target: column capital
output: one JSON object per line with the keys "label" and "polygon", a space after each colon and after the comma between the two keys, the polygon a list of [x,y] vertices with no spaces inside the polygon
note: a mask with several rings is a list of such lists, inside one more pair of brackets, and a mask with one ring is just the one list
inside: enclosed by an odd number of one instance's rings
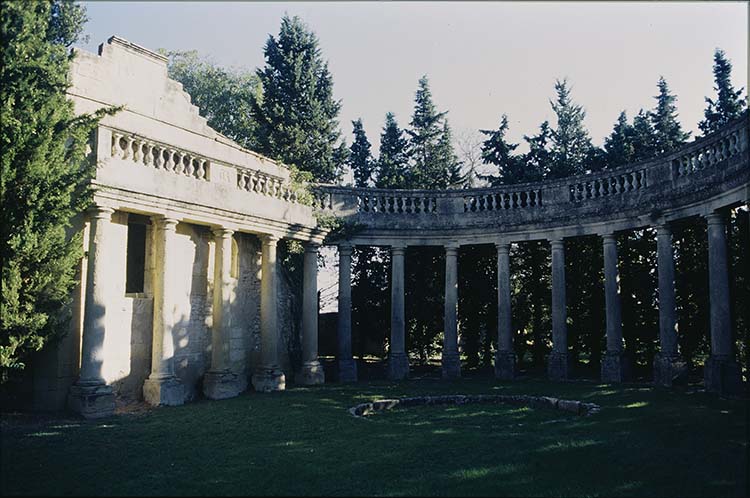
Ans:
{"label": "column capital", "polygon": [[657,236],[672,236],[672,229],[670,224],[666,221],[661,221],[655,225],[656,233],[657,231]]}
{"label": "column capital", "polygon": [[271,246],[275,247],[280,239],[279,235],[273,234],[261,234],[260,237],[263,245],[266,246]]}
{"label": "column capital", "polygon": [[726,224],[726,217],[722,212],[714,211],[704,216],[705,217],[708,225],[722,225],[722,226]]}
{"label": "column capital", "polygon": [[601,235],[604,244],[615,244],[616,242],[616,234],[613,232],[608,232],[610,233],[605,233]]}
{"label": "column capital", "polygon": [[115,210],[111,207],[102,205],[91,205],[87,210],[88,214],[93,218],[98,219],[111,220],[111,217]]}
{"label": "column capital", "polygon": [[313,253],[317,254],[319,250],[321,245],[319,242],[313,241],[309,241],[304,243],[304,252],[309,253]]}
{"label": "column capital", "polygon": [[231,238],[235,232],[235,230],[230,228],[224,227],[216,227],[212,228],[212,233],[213,233],[215,237],[224,238]]}
{"label": "column capital", "polygon": [[353,245],[349,243],[342,243],[338,245],[339,256],[340,255],[347,256],[351,256],[353,248]]}
{"label": "column capital", "polygon": [[510,249],[511,243],[507,241],[499,241],[495,243],[496,251],[500,254],[509,253]]}
{"label": "column capital", "polygon": [[556,238],[548,240],[552,249],[564,249],[564,239],[562,238]]}
{"label": "column capital", "polygon": [[153,223],[159,228],[163,230],[170,231],[175,231],[176,227],[179,222],[176,218],[169,217],[164,215],[156,215],[151,217]]}
{"label": "column capital", "polygon": [[444,243],[444,247],[446,254],[450,253],[457,254],[458,251],[461,245],[456,242],[449,242],[445,244]]}

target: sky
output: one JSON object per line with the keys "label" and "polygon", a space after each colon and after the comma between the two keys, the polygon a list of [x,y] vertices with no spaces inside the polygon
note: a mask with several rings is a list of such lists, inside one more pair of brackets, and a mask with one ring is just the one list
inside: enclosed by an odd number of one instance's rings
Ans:
{"label": "sky", "polygon": [[567,78],[572,86],[572,98],[586,109],[585,123],[595,144],[602,145],[622,109],[631,117],[641,108],[652,109],[658,76],[664,76],[677,99],[679,118],[684,128],[695,135],[705,107],[704,96],[713,96],[713,52],[721,47],[733,63],[733,82],[736,87],[748,87],[748,5],[744,2],[280,2],[85,2],[89,19],[84,31],[89,41],[80,45],[91,52],[112,34],[151,49],[196,50],[219,65],[251,70],[264,64],[263,47],[270,34],[277,35],[283,14],[300,16],[318,36],[323,57],[328,60],[334,83],[334,96],[341,101],[340,127],[351,144],[351,120],[361,117],[375,154],[386,111],[394,112],[402,128],[410,121],[418,79],[426,73],[438,110],[449,111],[448,118],[456,136],[469,135],[479,129],[496,129],[504,112],[510,119],[509,139],[520,143],[524,134],[534,134],[543,120],[555,121],[549,101],[553,97],[556,78]]}

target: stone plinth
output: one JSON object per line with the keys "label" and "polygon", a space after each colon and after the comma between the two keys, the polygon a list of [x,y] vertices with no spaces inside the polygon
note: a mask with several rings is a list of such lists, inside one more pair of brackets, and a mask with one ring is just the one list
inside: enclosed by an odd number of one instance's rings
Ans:
{"label": "stone plinth", "polygon": [[349,359],[342,359],[338,361],[338,380],[343,383],[350,382],[356,382],[358,377],[357,365],[356,360],[351,358]]}
{"label": "stone plinth", "polygon": [[740,394],[742,387],[740,366],[730,356],[724,356],[712,355],[706,361],[704,367],[704,379],[705,387],[708,392],[713,392],[721,394]]}
{"label": "stone plinth", "polygon": [[220,372],[209,371],[204,375],[203,382],[203,392],[206,397],[214,400],[231,398],[236,396],[243,392],[247,387],[247,382],[244,377],[228,371]]}
{"label": "stone plinth", "polygon": [[461,377],[461,367],[459,354],[454,352],[443,352],[442,359],[442,377],[445,379],[453,379]]}
{"label": "stone plinth", "polygon": [[607,383],[621,383],[628,379],[628,365],[626,357],[623,352],[606,352],[601,359],[601,381]]}
{"label": "stone plinth", "polygon": [[409,377],[409,365],[408,356],[404,353],[390,353],[388,360],[388,378],[391,380],[402,380]]}
{"label": "stone plinth", "polygon": [[279,369],[260,369],[252,376],[252,384],[256,392],[266,392],[281,391],[285,390],[285,374]]}
{"label": "stone plinth", "polygon": [[68,408],[71,410],[80,414],[85,418],[89,419],[109,417],[114,414],[115,402],[115,398],[111,386],[100,384],[91,386],[81,385],[75,385],[71,386],[68,396]]}
{"label": "stone plinth", "polygon": [[667,387],[671,387],[675,384],[680,383],[685,383],[687,380],[687,366],[686,362],[676,355],[657,353],[654,358],[653,366],[654,384],[658,386]]}
{"label": "stone plinth", "polygon": [[183,384],[175,377],[167,377],[165,378],[149,378],[144,381],[143,390],[144,400],[148,403],[154,406],[174,406],[183,405],[185,398],[185,390]]}
{"label": "stone plinth", "polygon": [[555,381],[566,380],[570,377],[570,365],[571,361],[569,353],[563,353],[552,351],[548,358],[548,378]]}
{"label": "stone plinth", "polygon": [[319,385],[325,383],[325,378],[323,368],[319,361],[315,361],[303,363],[301,370],[295,375],[295,382],[302,385]]}
{"label": "stone plinth", "polygon": [[495,354],[495,377],[504,380],[511,380],[515,378],[515,373],[516,355],[511,351],[497,351]]}

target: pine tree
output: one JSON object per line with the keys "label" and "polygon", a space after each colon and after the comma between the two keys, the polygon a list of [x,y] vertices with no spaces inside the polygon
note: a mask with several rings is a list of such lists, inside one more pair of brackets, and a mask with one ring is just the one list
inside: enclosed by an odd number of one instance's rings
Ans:
{"label": "pine tree", "polygon": [[408,168],[408,160],[407,151],[408,143],[407,139],[403,137],[403,131],[399,128],[396,120],[394,114],[390,112],[386,114],[386,120],[381,135],[379,149],[379,156],[377,162],[377,169],[375,185],[378,188],[405,188],[407,184]]}
{"label": "pine tree", "polygon": [[741,96],[743,89],[735,90],[731,82],[732,63],[727,59],[723,50],[715,49],[713,71],[717,97],[715,101],[707,97],[705,99],[707,106],[704,112],[705,119],[700,122],[698,126],[704,135],[716,131],[729,121],[739,118],[747,104]]}
{"label": "pine tree", "polygon": [[478,130],[484,135],[488,137],[482,144],[482,159],[484,164],[490,164],[497,167],[497,175],[482,176],[481,178],[488,181],[493,186],[506,185],[516,183],[522,183],[526,181],[525,176],[525,165],[521,159],[513,154],[518,145],[506,141],[505,136],[508,129],[508,116],[503,113],[500,124],[497,130]]}
{"label": "pine tree", "polygon": [[641,109],[638,114],[634,117],[633,124],[633,161],[637,161],[646,160],[652,158],[656,155],[657,145],[656,131],[651,123],[650,115]]}
{"label": "pine tree", "polygon": [[69,315],[65,310],[76,282],[75,269],[82,256],[81,233],[65,236],[73,217],[84,209],[90,200],[88,185],[93,172],[93,165],[86,151],[90,136],[102,114],[75,116],[72,103],[66,98],[70,57],[67,49],[77,38],[86,19],[85,10],[71,1],[49,2],[5,2],[1,11],[2,27],[2,63],[0,67],[1,177],[3,223],[0,234],[2,267],[2,302],[0,349],[0,370],[4,379],[11,369],[21,369],[29,355],[63,332]]}
{"label": "pine tree", "polygon": [[540,125],[539,134],[531,136],[524,135],[524,139],[527,143],[529,147],[529,152],[525,154],[523,160],[526,166],[525,175],[528,181],[540,181],[549,174],[549,168],[552,161],[552,153],[550,149],[552,138],[552,131],[547,120]]}
{"label": "pine tree", "polygon": [[688,140],[690,134],[683,131],[680,124],[677,119],[676,103],[677,97],[670,94],[667,82],[662,76],[658,81],[659,95],[654,97],[657,101],[656,107],[650,114],[650,118],[654,128],[656,141],[655,148],[655,154],[664,154],[671,151]]}
{"label": "pine tree", "polygon": [[443,124],[442,134],[439,140],[437,150],[436,157],[442,164],[441,169],[446,171],[448,188],[462,188],[467,185],[468,177],[462,170],[463,165],[454,151],[452,131],[446,119]]}
{"label": "pine tree", "polygon": [[316,36],[298,17],[290,18],[284,15],[278,37],[270,35],[264,48],[265,66],[257,71],[262,87],[262,101],[254,103],[253,109],[258,121],[258,141],[259,151],[271,157],[311,173],[316,181],[331,183],[339,180],[348,151],[345,143],[340,143],[340,133],[337,119],[341,105],[333,99],[333,82],[327,63],[323,61]]}
{"label": "pine tree", "polygon": [[552,178],[560,178],[584,172],[584,164],[592,146],[588,133],[583,123],[585,112],[582,106],[575,104],[570,96],[567,80],[556,80],[555,87],[557,97],[556,101],[550,101],[557,118],[557,128],[552,131],[552,161],[548,175]]}
{"label": "pine tree", "polygon": [[369,186],[374,172],[374,162],[371,155],[371,145],[364,130],[361,118],[352,122],[353,128],[354,140],[350,148],[349,161],[349,165],[353,172],[356,187],[364,188]]}
{"label": "pine tree", "polygon": [[607,154],[607,160],[610,167],[617,167],[632,162],[635,155],[635,150],[634,141],[635,131],[628,121],[626,112],[622,111],[617,120],[609,137],[605,138],[605,142],[604,146]]}

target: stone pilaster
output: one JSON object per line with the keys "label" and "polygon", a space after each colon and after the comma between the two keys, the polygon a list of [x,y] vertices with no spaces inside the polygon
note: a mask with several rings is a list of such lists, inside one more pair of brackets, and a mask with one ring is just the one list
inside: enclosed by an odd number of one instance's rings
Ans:
{"label": "stone pilaster", "polygon": [[184,403],[185,397],[184,386],[175,375],[174,366],[174,339],[173,335],[175,290],[173,287],[176,275],[181,270],[175,266],[177,249],[175,245],[176,229],[179,220],[166,217],[156,216],[151,219],[156,227],[155,242],[156,268],[153,287],[154,297],[152,336],[152,363],[150,377],[144,382],[143,391],[145,401],[152,405],[180,405]]}
{"label": "stone pilaster", "polygon": [[68,399],[68,407],[86,418],[101,418],[114,414],[114,396],[111,386],[107,386],[102,374],[102,364],[104,360],[103,348],[106,331],[106,319],[107,305],[111,297],[108,274],[107,254],[112,234],[111,218],[114,210],[103,206],[94,206],[89,210],[90,222],[83,332],[81,350],[81,364],[78,381],[70,388]]}
{"label": "stone pilaster", "polygon": [[262,240],[261,289],[261,363],[252,378],[252,383],[255,390],[259,392],[281,391],[285,389],[285,376],[279,365],[278,352],[279,334],[277,304],[277,245],[279,238],[274,235],[264,235]]}
{"label": "stone pilaster", "polygon": [[706,389],[711,392],[728,393],[738,393],[741,386],[741,371],[734,357],[732,339],[732,327],[730,309],[731,298],[729,284],[726,233],[726,220],[724,216],[716,211],[706,216],[708,229],[709,277],[711,354],[704,366],[704,380]]}
{"label": "stone pilaster", "polygon": [[357,366],[352,354],[351,302],[351,263],[352,245],[342,244],[338,246],[339,254],[339,273],[338,316],[337,333],[339,382],[357,382]]}
{"label": "stone pilaster", "polygon": [[657,226],[657,262],[658,284],[659,326],[660,350],[655,356],[653,367],[655,385],[666,387],[671,387],[675,381],[687,374],[686,365],[678,355],[677,338],[677,327],[674,274],[675,274],[671,227],[664,223]]}
{"label": "stone pilaster", "polygon": [[552,322],[553,348],[548,358],[548,376],[553,380],[564,380],[570,377],[570,359],[567,341],[565,271],[565,256],[563,239],[555,239],[550,241],[551,247],[552,271]]}
{"label": "stone pilaster", "polygon": [[212,399],[224,399],[234,397],[244,391],[247,387],[246,377],[230,370],[230,337],[233,318],[232,314],[231,305],[234,295],[234,282],[231,275],[233,230],[225,228],[218,228],[213,230],[215,245],[215,255],[213,301],[212,351],[211,360],[211,368],[205,375],[203,381],[203,392],[206,397]]}
{"label": "stone pilaster", "polygon": [[624,358],[623,347],[621,302],[618,267],[617,244],[615,234],[603,234],[603,251],[605,282],[606,332],[606,350],[601,365],[601,378],[603,382],[619,383],[625,380],[626,362]]}
{"label": "stone pilaster", "polygon": [[513,344],[510,281],[510,261],[509,256],[510,244],[506,242],[496,244],[497,256],[497,306],[498,314],[497,318],[498,336],[497,341],[498,347],[495,357],[495,376],[500,379],[509,380],[514,378],[516,359]]}
{"label": "stone pilaster", "polygon": [[391,332],[388,362],[388,375],[391,380],[400,380],[409,377],[409,363],[405,348],[405,321],[404,298],[404,270],[405,246],[391,246],[392,277],[391,286]]}
{"label": "stone pilaster", "polygon": [[457,378],[461,376],[461,367],[458,349],[457,319],[458,297],[458,283],[457,279],[458,253],[458,245],[447,245],[445,248],[445,285],[444,308],[444,336],[442,356],[442,374],[443,378]]}
{"label": "stone pilaster", "polygon": [[302,346],[303,362],[302,367],[296,378],[297,383],[305,385],[323,384],[325,379],[323,369],[318,358],[318,313],[317,290],[317,262],[319,245],[315,243],[309,243],[305,246],[303,266],[303,293],[302,316]]}

